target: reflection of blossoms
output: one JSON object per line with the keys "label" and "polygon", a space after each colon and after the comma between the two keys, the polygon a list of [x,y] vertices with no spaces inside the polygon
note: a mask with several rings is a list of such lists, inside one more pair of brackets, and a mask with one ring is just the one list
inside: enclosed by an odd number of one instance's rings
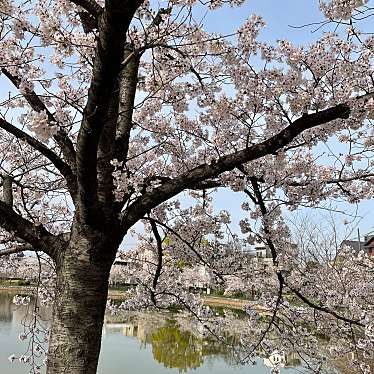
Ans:
{"label": "reflection of blossoms", "polygon": [[22,321],[22,325],[24,330],[18,337],[21,342],[25,342],[27,346],[26,352],[20,355],[13,354],[7,359],[11,362],[17,360],[21,363],[30,366],[33,373],[36,374],[40,374],[43,366],[45,366],[46,350],[46,344],[48,341],[49,331],[45,326],[45,322],[39,314],[39,307],[36,303],[35,299],[29,300],[27,305],[21,302],[19,295],[14,298],[19,302],[17,305],[24,310],[29,312]]}
{"label": "reflection of blossoms", "polygon": [[16,305],[27,305],[29,304],[31,300],[30,296],[15,295],[13,299],[13,303]]}
{"label": "reflection of blossoms", "polygon": [[366,325],[365,328],[365,335],[371,339],[374,340],[374,325]]}
{"label": "reflection of blossoms", "polygon": [[30,356],[22,355],[19,357],[19,362],[22,363],[28,363],[30,360]]}

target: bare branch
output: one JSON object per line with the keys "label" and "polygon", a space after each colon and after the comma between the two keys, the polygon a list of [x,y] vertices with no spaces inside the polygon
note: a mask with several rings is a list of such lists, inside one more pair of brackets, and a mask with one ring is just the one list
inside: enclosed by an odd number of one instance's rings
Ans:
{"label": "bare branch", "polygon": [[211,264],[207,262],[197,250],[176,231],[172,228],[166,224],[154,218],[146,218],[146,217],[143,219],[151,220],[163,227],[175,236],[191,250],[198,258],[200,262],[206,266],[208,266],[217,277],[222,281],[224,281],[223,275],[216,271],[216,270]]}
{"label": "bare branch", "polygon": [[[373,180],[374,176],[374,174],[372,173],[363,173],[363,174],[350,177],[344,177],[334,178],[324,181],[318,180],[319,183],[324,184],[333,184],[348,183],[357,180],[369,181]],[[294,181],[287,183],[287,186],[296,187],[302,187],[307,186],[311,183],[317,181],[315,180],[311,180],[307,181]]]}
{"label": "bare branch", "polygon": [[[264,220],[264,231],[266,235],[266,242],[269,247],[271,251],[273,263],[276,267],[277,265],[277,252],[274,244],[271,238],[271,234],[270,229],[266,223],[266,216],[268,215],[268,211],[264,202],[258,182],[256,178],[251,176],[250,181],[252,185],[255,197],[256,203],[260,208],[262,216],[263,216]],[[283,277],[279,278],[279,280],[282,287],[283,284]]]}
{"label": "bare branch", "polygon": [[[318,310],[331,315],[339,320],[360,326],[365,326],[359,322],[345,317],[326,307],[318,305],[311,301],[306,297],[299,291],[290,286],[286,281],[281,271],[276,271],[281,290],[285,285],[301,300],[309,306],[316,310]],[[264,218],[265,218],[268,213],[268,211],[264,202],[257,179],[254,177],[250,178],[250,179],[258,205]],[[271,251],[274,265],[277,266],[277,253],[276,248],[271,237],[270,229],[266,223],[266,220],[264,220],[264,231],[266,235],[266,242],[269,247]]]}

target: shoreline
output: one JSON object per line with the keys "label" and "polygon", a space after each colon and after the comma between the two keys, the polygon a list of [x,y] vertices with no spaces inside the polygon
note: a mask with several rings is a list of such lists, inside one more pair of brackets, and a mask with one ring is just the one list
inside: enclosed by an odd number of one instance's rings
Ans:
{"label": "shoreline", "polygon": [[243,310],[244,306],[249,304],[252,305],[255,303],[253,301],[240,299],[219,297],[207,295],[201,295],[202,300],[203,300],[205,305],[212,306],[223,307],[227,307],[232,309],[236,309]]}
{"label": "shoreline", "polygon": [[[225,307],[239,310],[243,310],[244,306],[249,304],[255,307],[255,309],[260,310],[266,313],[266,309],[262,308],[253,301],[240,299],[219,297],[207,295],[200,295],[205,305],[216,307]],[[32,286],[3,286],[3,284],[0,288],[0,292],[17,293],[31,293],[34,287]],[[123,291],[113,289],[109,289],[108,294],[108,299],[119,300],[124,300],[123,295]]]}

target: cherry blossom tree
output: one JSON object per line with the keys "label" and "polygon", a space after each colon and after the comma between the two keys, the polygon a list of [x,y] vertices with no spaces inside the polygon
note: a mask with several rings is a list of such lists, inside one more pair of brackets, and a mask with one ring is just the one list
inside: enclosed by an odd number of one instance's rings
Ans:
{"label": "cherry blossom tree", "polygon": [[[153,271],[148,272],[148,299],[145,295],[140,303],[165,304],[176,299],[172,291],[168,302],[163,282],[164,249],[161,230],[173,238],[178,256],[168,258],[169,280],[179,276],[181,266],[192,259],[211,267],[216,277],[235,276],[248,283],[256,280],[245,267],[237,267],[220,246],[203,245],[201,235],[194,238],[195,229],[219,238],[230,219],[227,212],[212,216],[207,190],[224,187],[245,192],[249,200],[242,205],[248,211],[250,203],[255,207],[248,219],[241,222],[241,230],[251,242],[260,234],[272,250],[273,268],[265,271],[267,282],[259,284],[263,295],[277,284],[279,289],[272,306],[279,310],[286,288],[322,314],[361,326],[369,323],[354,312],[344,317],[333,310],[337,305],[320,306],[308,298],[309,288],[300,283],[300,275],[285,276],[292,270],[292,257],[286,246],[288,231],[281,214],[283,205],[292,210],[304,205],[315,206],[325,199],[341,196],[353,202],[373,196],[373,161],[374,132],[371,120],[374,108],[372,63],[374,39],[369,30],[360,30],[360,21],[371,16],[369,1],[319,1],[326,20],[323,25],[332,29],[312,44],[300,46],[283,39],[274,44],[257,41],[257,37],[265,23],[261,16],[251,15],[241,28],[230,35],[212,34],[203,29],[197,12],[227,6],[239,6],[245,1],[235,0],[199,2],[194,0],[170,0],[162,4],[145,0],[28,0],[0,0],[1,93],[0,122],[0,169],[3,195],[0,202],[1,256],[28,250],[40,252],[52,258],[56,274],[53,318],[48,351],[47,373],[96,373],[108,287],[109,272],[121,242],[137,222],[143,220],[154,237],[153,245],[157,260]],[[179,216],[178,195],[188,190],[202,202]],[[318,144],[341,143],[328,157],[319,157],[315,151]],[[251,227],[251,219],[261,221],[261,231],[256,234]],[[263,336],[272,328],[278,314],[274,312],[269,328],[258,335]],[[315,274],[314,282],[321,282],[323,274]],[[282,315],[292,317],[282,310]]]}

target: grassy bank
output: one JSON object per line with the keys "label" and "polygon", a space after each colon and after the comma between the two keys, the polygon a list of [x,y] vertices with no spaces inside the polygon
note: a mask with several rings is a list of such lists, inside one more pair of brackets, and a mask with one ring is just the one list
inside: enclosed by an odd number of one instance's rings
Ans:
{"label": "grassy bank", "polygon": [[[227,297],[206,295],[202,295],[205,304],[214,307],[226,307],[226,308],[242,310],[245,305],[250,304],[255,305],[254,301],[245,300],[237,298],[231,298]],[[17,294],[17,293],[24,294],[30,294],[34,288],[31,286],[24,285],[8,284],[0,283],[0,292],[5,292]],[[109,289],[108,294],[108,298],[114,300],[124,300],[124,291],[120,289]],[[256,308],[260,308],[257,305]]]}
{"label": "grassy bank", "polygon": [[[9,283],[1,282],[0,285],[0,292],[16,293],[27,294],[31,294],[35,286],[31,285],[20,285],[13,283]],[[123,291],[114,289],[110,289],[108,293],[108,298],[119,300],[123,299]]]}

